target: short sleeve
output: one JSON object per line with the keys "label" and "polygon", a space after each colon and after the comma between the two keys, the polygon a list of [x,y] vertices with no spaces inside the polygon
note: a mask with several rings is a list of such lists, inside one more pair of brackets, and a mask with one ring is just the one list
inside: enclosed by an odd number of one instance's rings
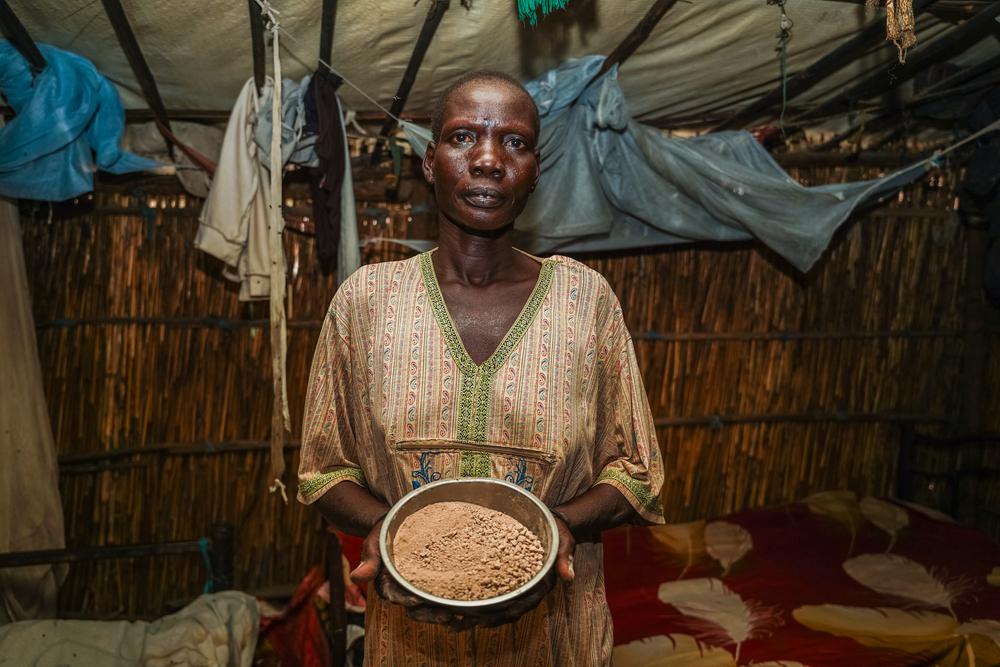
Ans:
{"label": "short sleeve", "polygon": [[351,380],[351,340],[347,317],[335,298],[325,319],[313,357],[305,405],[298,479],[298,500],[311,505],[337,483],[348,481],[367,486],[357,451],[357,438],[352,426],[354,413],[358,405],[355,387]]}
{"label": "short sleeve", "polygon": [[651,523],[664,523],[660,492],[663,481],[662,463],[649,404],[644,390],[632,340],[623,320],[617,300],[611,296],[612,311],[607,328],[603,327],[599,344],[601,365],[598,373],[597,428],[595,470],[599,471],[595,484],[608,484],[620,491],[640,516]]}

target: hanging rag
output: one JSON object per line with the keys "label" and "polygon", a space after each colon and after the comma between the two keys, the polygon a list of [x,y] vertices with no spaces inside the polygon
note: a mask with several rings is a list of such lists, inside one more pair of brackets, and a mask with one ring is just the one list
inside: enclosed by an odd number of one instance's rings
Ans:
{"label": "hanging rag", "polygon": [[349,170],[349,161],[345,159],[345,136],[341,108],[336,92],[342,81],[338,75],[320,69],[313,76],[306,109],[307,129],[314,121],[317,137],[315,148],[320,164],[310,172],[318,259],[324,274],[331,274],[337,264],[339,254],[343,179]]}
{"label": "hanging rag", "polygon": [[[314,147],[316,136],[314,132],[307,132],[305,102],[310,85],[311,77],[307,75],[300,83],[290,79],[283,79],[280,88],[281,106],[281,165],[293,164],[314,167],[319,164]],[[270,155],[272,135],[274,80],[267,77],[260,93],[259,111],[257,115],[254,136],[259,150],[258,156],[263,166],[270,169],[271,162]]]}
{"label": "hanging rag", "polygon": [[[287,342],[287,327],[285,306],[286,270],[282,238],[284,223],[282,213],[282,129],[276,122],[272,128],[270,151],[270,197],[268,215],[268,236],[271,259],[270,266],[270,342],[272,365],[273,391],[272,422],[270,444],[270,493],[280,491],[283,501],[287,504],[288,500],[283,477],[285,468],[284,455],[284,445],[286,434],[290,432],[290,417],[288,408],[286,362]],[[277,13],[271,10],[266,1],[262,3],[262,9],[267,15],[272,35],[274,85],[272,99],[272,117],[280,117],[282,110],[282,83]]]}
{"label": "hanging rag", "polygon": [[[757,238],[804,273],[819,259],[839,225],[859,206],[875,202],[924,174],[928,164],[921,162],[878,179],[805,188],[787,174],[749,132],[721,132],[677,140],[632,119],[617,80],[617,66],[595,79],[604,59],[601,55],[569,60],[526,86],[539,108],[541,119],[540,149],[542,170],[537,190],[514,225],[521,246],[537,254],[587,252],[643,248],[698,241],[743,241]],[[429,131],[409,123],[401,124],[416,153],[422,155],[431,137]],[[428,242],[408,240],[406,246],[424,248]]]}
{"label": "hanging rag", "polygon": [[[243,301],[268,299],[271,291],[270,280],[271,254],[268,238],[268,222],[270,195],[268,170],[260,163],[258,156],[259,149],[254,139],[254,124],[260,103],[252,77],[244,85],[232,110],[223,140],[215,175],[200,214],[195,246],[225,263],[224,275],[229,279],[240,283],[239,299]],[[283,252],[277,260],[284,264]]]}
{"label": "hanging rag", "polygon": [[0,195],[13,198],[59,201],[72,198],[93,190],[94,174],[98,169],[117,174],[161,168],[160,163],[123,151],[119,144],[124,127],[124,112],[116,89],[87,59],[45,44],[37,44],[48,65],[34,78],[27,62],[7,40],[0,40],[0,91],[14,111],[14,118],[0,130]]}
{"label": "hanging rag", "polygon": [[[886,16],[886,39],[893,42],[898,51],[898,61],[904,64],[907,50],[917,43],[915,31],[915,18],[913,8],[913,0],[885,0]],[[867,0],[866,5],[870,7],[877,5],[879,0]]]}
{"label": "hanging rag", "polygon": [[[0,517],[0,553],[64,548],[63,514],[58,485],[58,461],[47,409],[38,352],[17,206],[0,198],[0,282],[5,288],[0,294],[0,384],[5,389],[0,405]],[[42,565],[0,569],[0,624],[55,616],[59,587],[66,575],[67,565]]]}

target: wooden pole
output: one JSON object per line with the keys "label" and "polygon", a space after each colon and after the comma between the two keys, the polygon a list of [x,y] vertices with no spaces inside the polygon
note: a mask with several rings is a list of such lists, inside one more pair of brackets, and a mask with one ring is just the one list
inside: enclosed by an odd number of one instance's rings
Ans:
{"label": "wooden pole", "polygon": [[264,25],[260,7],[254,0],[248,0],[249,17],[251,38],[251,44],[253,63],[253,76],[257,92],[260,93],[265,83],[265,58]]}
{"label": "wooden pole", "polygon": [[201,551],[201,543],[197,540],[186,541],[92,547],[14,552],[0,554],[0,569],[32,565],[79,562],[84,561],[122,559],[160,555],[193,553]]}
{"label": "wooden pole", "polygon": [[341,544],[338,536],[332,528],[326,527],[326,538],[325,566],[330,594],[330,619],[331,625],[330,638],[332,663],[334,667],[341,667],[345,664],[347,647],[346,643],[347,615],[345,603],[345,587]]}
{"label": "wooden pole", "polygon": [[211,525],[211,545],[210,558],[212,573],[213,591],[230,590],[234,588],[234,546],[235,542],[233,525],[228,522],[216,522]]}
{"label": "wooden pole", "polygon": [[322,62],[332,63],[332,51],[337,9],[337,0],[323,0],[321,20],[321,28],[318,60],[319,58],[318,69],[323,67]]}
{"label": "wooden pole", "polygon": [[444,14],[450,6],[450,0],[432,0],[431,4],[404,74],[390,108],[391,116],[387,117],[383,124],[379,134],[387,137],[395,127],[396,122],[394,117],[399,117],[402,112],[423,60]]}
{"label": "wooden pole", "polygon": [[877,68],[875,72],[863,78],[860,82],[829,99],[815,108],[793,120],[800,126],[805,119],[827,116],[848,110],[855,101],[879,96],[901,84],[932,63],[939,62],[957,53],[963,52],[988,33],[996,29],[995,17],[1000,16],[1000,0],[997,0],[979,11],[973,17],[936,40],[915,50],[905,64],[900,65],[895,59]]}
{"label": "wooden pole", "polygon": [[985,375],[988,371],[988,351],[989,343],[986,325],[989,307],[986,301],[983,286],[989,242],[988,235],[985,229],[969,227],[966,233],[967,252],[964,293],[965,301],[963,311],[966,334],[962,362],[962,398],[961,415],[963,428],[967,432],[977,432],[982,429],[986,406]]}
{"label": "wooden pole", "polygon": [[[168,116],[151,71],[142,53],[135,35],[122,6],[119,0],[101,0],[116,35],[139,85],[156,121],[168,129],[170,128]],[[171,141],[167,139],[169,145]]]}
{"label": "wooden pole", "polygon": [[652,31],[667,12],[676,4],[677,0],[657,0],[643,18],[624,39],[606,58],[601,68],[594,78],[598,78],[604,74],[616,65],[620,65],[626,61],[650,35]]}
{"label": "wooden pole", "polygon": [[0,28],[5,36],[28,63],[34,76],[46,67],[47,63],[34,41],[8,4],[7,0],[0,0]]}
{"label": "wooden pole", "polygon": [[[787,80],[785,87],[785,99],[789,101],[827,77],[866,54],[869,48],[885,37],[885,20],[881,16],[859,33]],[[780,82],[776,87],[756,100],[740,111],[736,115],[714,127],[711,131],[718,131],[739,128],[768,112],[782,100],[782,86]],[[918,14],[937,0],[919,0],[914,5],[914,13]]]}

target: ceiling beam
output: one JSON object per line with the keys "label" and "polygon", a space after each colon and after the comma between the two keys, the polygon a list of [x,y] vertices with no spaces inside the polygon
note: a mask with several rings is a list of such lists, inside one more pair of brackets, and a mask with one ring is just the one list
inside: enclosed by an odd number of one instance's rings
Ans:
{"label": "ceiling beam", "polygon": [[[883,40],[885,35],[885,19],[881,15],[856,35],[787,80],[784,97],[786,102],[790,100],[867,53],[869,48]],[[783,97],[782,83],[779,83],[776,87],[739,111],[736,115],[714,127],[712,131],[717,131],[743,128],[748,122],[759,118],[781,102]],[[914,13],[918,14],[937,0],[918,0],[914,4]]]}
{"label": "ceiling beam", "polygon": [[0,0],[0,28],[5,36],[28,63],[33,75],[36,75],[46,67],[47,63],[35,43],[6,0]]}
{"label": "ceiling beam", "polygon": [[318,59],[320,60],[318,67],[322,67],[323,61],[332,65],[332,53],[333,41],[337,8],[337,0],[323,0],[321,20],[321,28]]}
{"label": "ceiling beam", "polygon": [[392,116],[399,117],[403,110],[407,99],[428,48],[441,21],[450,4],[450,0],[432,0],[431,4],[404,74],[390,108],[391,116],[386,119],[380,130],[380,136],[388,136],[397,124]]}
{"label": "ceiling beam", "polygon": [[892,109],[873,118],[868,118],[815,147],[819,151],[833,148],[862,130],[869,133],[880,131],[897,123],[897,117],[909,110],[930,102],[950,96],[975,93],[1000,82],[996,76],[990,77],[985,76],[1000,70],[1000,54],[976,65],[964,69],[929,86],[918,95],[896,108]]}
{"label": "ceiling beam", "polygon": [[879,96],[911,78],[927,66],[944,60],[964,51],[996,28],[996,17],[1000,15],[1000,0],[996,0],[982,9],[966,22],[950,30],[934,41],[914,50],[906,63],[900,64],[893,59],[879,67],[871,74],[865,77],[858,83],[834,96],[818,106],[794,119],[795,124],[801,125],[803,120],[831,115],[849,110],[854,102]]}
{"label": "ceiling beam", "polygon": [[678,0],[656,0],[653,5],[635,27],[611,53],[606,58],[601,68],[594,78],[597,79],[616,65],[621,65],[644,43],[658,23],[675,4]]}
{"label": "ceiling beam", "polygon": [[[157,122],[169,130],[169,118],[150,69],[142,53],[133,30],[119,0],[101,0],[116,35],[140,87],[144,97]],[[168,138],[168,145],[172,143]]]}
{"label": "ceiling beam", "polygon": [[264,24],[260,6],[253,0],[248,0],[249,18],[251,38],[251,45],[253,64],[253,76],[257,92],[260,93],[264,85],[266,68],[265,59]]}

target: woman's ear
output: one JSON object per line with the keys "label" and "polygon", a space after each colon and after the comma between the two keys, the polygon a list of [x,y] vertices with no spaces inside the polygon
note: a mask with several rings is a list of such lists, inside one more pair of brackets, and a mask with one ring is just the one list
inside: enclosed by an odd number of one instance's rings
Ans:
{"label": "woman's ear", "polygon": [[432,141],[427,144],[427,145],[422,162],[422,170],[426,182],[433,185],[434,181],[433,166],[433,162],[436,149],[436,143]]}

